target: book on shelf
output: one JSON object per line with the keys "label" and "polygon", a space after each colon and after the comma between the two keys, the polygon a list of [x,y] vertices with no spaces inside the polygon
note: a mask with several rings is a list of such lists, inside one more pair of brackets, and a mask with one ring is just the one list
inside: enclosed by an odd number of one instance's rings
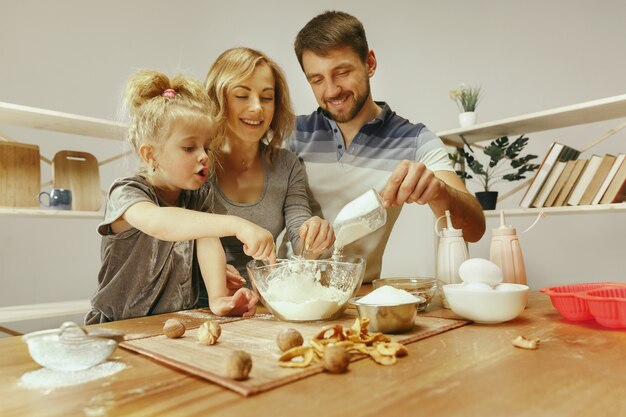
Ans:
{"label": "book on shelf", "polygon": [[520,206],[524,208],[529,208],[536,198],[549,175],[550,172],[557,161],[566,161],[579,158],[580,151],[566,145],[557,142],[553,142],[532,179],[530,184],[520,202]]}
{"label": "book on shelf", "polygon": [[620,203],[626,201],[626,161],[623,161],[599,203],[603,204]]}
{"label": "book on shelf", "polygon": [[543,205],[543,207],[550,207],[554,206],[557,198],[571,174],[576,164],[577,160],[571,160],[563,163],[564,167],[553,187],[552,186],[548,196]]}
{"label": "book on shelf", "polygon": [[538,194],[534,201],[531,203],[531,207],[543,207],[547,200],[550,194],[552,189],[555,187],[557,182],[564,170],[567,164],[567,161],[557,161],[552,168]]}
{"label": "book on shelf", "polygon": [[581,205],[589,205],[592,201],[609,172],[616,158],[617,157],[613,155],[607,154],[602,157],[599,166],[596,172],[582,196],[578,204]]}
{"label": "book on shelf", "polygon": [[626,158],[626,154],[620,153],[615,159],[606,177],[599,188],[591,202],[592,205],[599,204],[599,203],[607,190],[610,184],[623,162]]}
{"label": "book on shelf", "polygon": [[574,166],[567,180],[563,186],[556,199],[553,206],[564,206],[572,191],[575,186],[580,178],[580,175],[583,171],[585,167],[589,160],[583,159],[573,161],[567,161],[569,162],[574,162]]}
{"label": "book on shelf", "polygon": [[578,182],[575,186],[570,196],[567,201],[567,205],[571,205],[573,206],[578,205],[585,191],[589,185],[599,167],[602,157],[595,154],[590,157],[588,162],[585,168],[581,174],[580,178]]}

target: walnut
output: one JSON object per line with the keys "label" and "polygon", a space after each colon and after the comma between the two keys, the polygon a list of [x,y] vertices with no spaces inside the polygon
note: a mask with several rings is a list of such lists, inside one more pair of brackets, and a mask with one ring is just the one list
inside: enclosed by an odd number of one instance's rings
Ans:
{"label": "walnut", "polygon": [[198,341],[203,344],[208,345],[212,345],[216,343],[221,334],[221,327],[218,321],[214,320],[206,320],[199,328],[197,334]]}
{"label": "walnut", "polygon": [[252,368],[252,358],[247,352],[243,351],[232,351],[226,361],[226,377],[237,380],[243,380],[248,379],[249,374]]}
{"label": "walnut", "polygon": [[337,345],[328,345],[325,349],[323,355],[323,361],[324,367],[328,372],[335,373],[342,373],[347,371],[350,361],[350,356],[347,350],[343,346]]}
{"label": "walnut", "polygon": [[303,337],[300,332],[292,328],[287,328],[282,330],[278,333],[276,341],[278,346],[280,350],[284,352],[294,347],[301,346],[303,345],[304,341]]}
{"label": "walnut", "polygon": [[184,324],[180,320],[172,318],[166,321],[163,327],[163,334],[169,338],[178,338],[184,335],[186,329]]}

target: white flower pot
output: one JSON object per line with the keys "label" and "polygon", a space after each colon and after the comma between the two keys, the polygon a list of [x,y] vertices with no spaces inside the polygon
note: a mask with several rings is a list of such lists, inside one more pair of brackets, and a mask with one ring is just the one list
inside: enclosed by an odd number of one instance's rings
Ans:
{"label": "white flower pot", "polygon": [[476,124],[476,113],[474,112],[464,112],[459,114],[459,123],[462,128],[471,126],[475,124]]}

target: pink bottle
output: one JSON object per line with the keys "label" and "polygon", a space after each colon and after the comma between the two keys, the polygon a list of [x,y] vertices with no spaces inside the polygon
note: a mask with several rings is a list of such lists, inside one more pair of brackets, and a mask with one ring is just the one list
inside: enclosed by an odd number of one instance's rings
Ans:
{"label": "pink bottle", "polygon": [[504,214],[501,210],[501,224],[498,228],[492,229],[492,237],[490,249],[490,260],[501,267],[503,275],[503,282],[521,284],[527,285],[525,267],[520,244],[516,232],[515,228],[505,225]]}

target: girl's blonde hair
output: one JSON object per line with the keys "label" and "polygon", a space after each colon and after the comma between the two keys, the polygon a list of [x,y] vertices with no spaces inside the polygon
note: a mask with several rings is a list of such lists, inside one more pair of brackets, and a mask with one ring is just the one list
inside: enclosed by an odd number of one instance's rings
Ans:
{"label": "girl's blonde hair", "polygon": [[285,75],[277,63],[260,51],[244,47],[236,47],[224,51],[213,64],[209,70],[205,80],[205,86],[212,106],[211,115],[216,119],[216,133],[221,143],[226,136],[227,118],[227,95],[231,88],[248,78],[260,63],[265,63],[271,68],[275,81],[274,91],[275,103],[275,110],[273,119],[270,125],[270,130],[263,139],[267,146],[266,152],[269,158],[274,148],[279,148],[294,126],[295,117],[292,107]]}
{"label": "girl's blonde hair", "polygon": [[[128,140],[138,154],[141,144],[148,144],[156,146],[162,145],[165,139],[176,122],[185,121],[200,121],[215,126],[210,116],[210,104],[207,94],[200,82],[189,77],[181,75],[176,75],[171,79],[163,73],[152,70],[140,70],[131,76],[126,85],[125,94],[125,104],[131,116],[128,132]],[[148,176],[152,173],[147,163],[143,160],[138,169],[138,174]],[[214,166],[215,154],[212,145],[208,153],[209,158],[208,165],[211,172]]]}

